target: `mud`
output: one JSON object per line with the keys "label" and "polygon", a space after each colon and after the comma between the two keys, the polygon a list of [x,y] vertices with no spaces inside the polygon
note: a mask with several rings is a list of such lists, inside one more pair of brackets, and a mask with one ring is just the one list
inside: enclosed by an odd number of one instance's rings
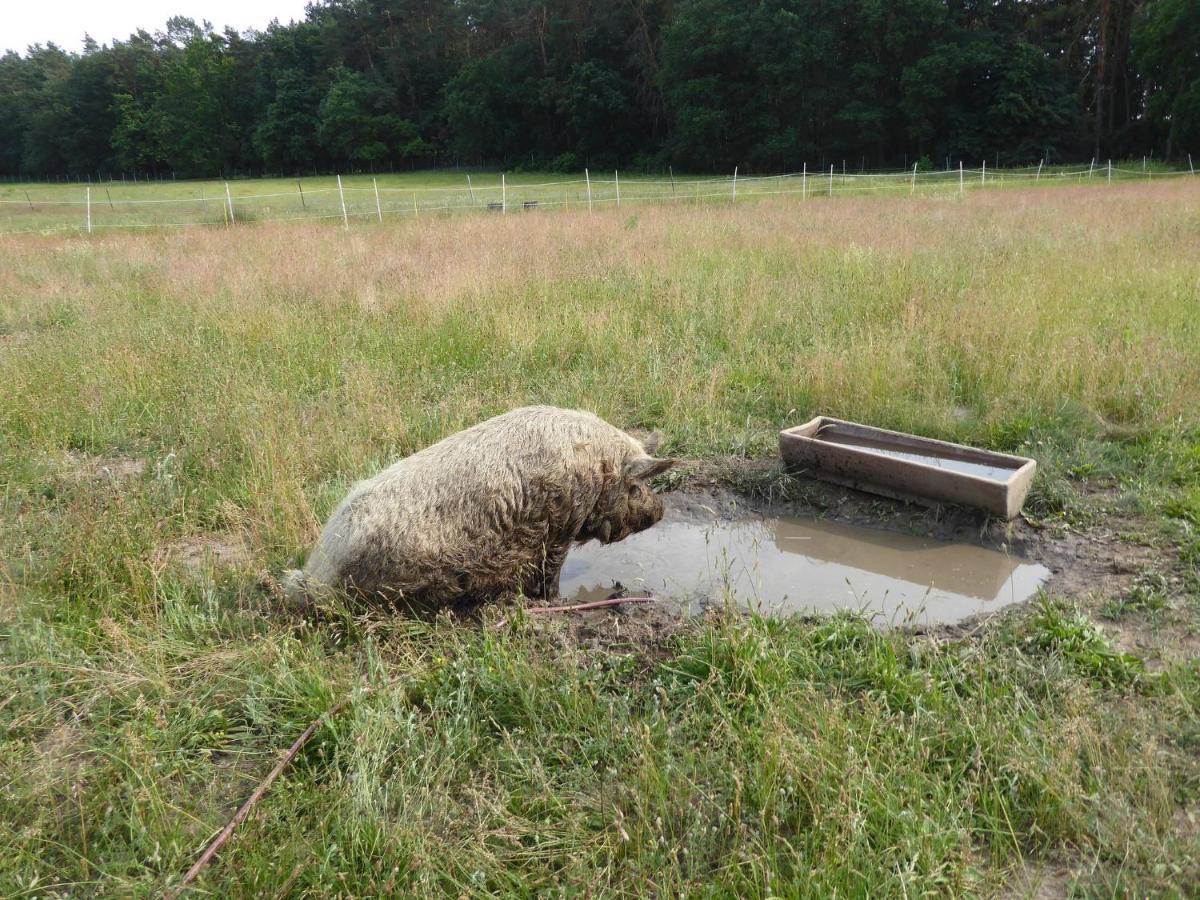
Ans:
{"label": "mud", "polygon": [[[1100,511],[1085,528],[1052,519],[1021,518],[1006,522],[969,508],[910,504],[803,477],[785,476],[776,460],[732,460],[687,462],[661,480],[668,518],[645,535],[668,534],[673,522],[689,524],[690,549],[681,550],[690,565],[702,558],[696,539],[708,529],[744,536],[752,550],[767,549],[797,564],[773,598],[753,564],[742,567],[749,600],[761,602],[765,611],[807,616],[841,608],[861,609],[864,595],[879,627],[899,627],[945,641],[969,636],[994,618],[1024,617],[1031,611],[1031,579],[1049,596],[1069,599],[1091,614],[1119,647],[1138,653],[1152,669],[1193,650],[1193,631],[1175,627],[1172,609],[1153,621],[1126,616],[1118,622],[1105,617],[1106,604],[1129,593],[1147,573],[1167,573],[1163,589],[1181,609],[1186,589],[1172,547],[1133,536],[1154,526],[1131,515],[1115,494],[1081,484],[1090,508]],[[563,603],[654,592],[657,602],[530,618],[535,627],[568,646],[654,658],[691,619],[736,614],[747,607],[725,603],[729,554],[716,553],[710,569],[708,546],[703,551],[704,566],[691,574],[712,576],[707,581],[667,591],[662,568],[634,543],[622,542],[613,566],[576,549],[564,570]],[[212,533],[173,545],[169,557],[197,573],[212,565],[247,568],[252,560],[243,539]],[[539,605],[537,601],[516,598],[444,611],[456,621],[490,627],[513,620],[512,604]],[[304,622],[320,611],[288,609],[274,580],[267,575],[262,586],[278,606]],[[781,533],[762,524],[772,518],[787,522]],[[949,606],[929,615],[931,597]],[[798,554],[789,550],[792,543],[805,546]],[[824,566],[824,583],[813,580]],[[623,563],[621,553],[636,557]]]}
{"label": "mud", "polygon": [[[688,463],[676,472],[663,498],[668,506],[691,521],[716,520],[731,522],[743,517],[793,517],[825,526],[859,526],[877,533],[953,543],[994,551],[1020,565],[1041,566],[1045,571],[1041,589],[1050,596],[1069,598],[1097,615],[1104,599],[1127,594],[1143,573],[1171,568],[1163,549],[1130,540],[1137,523],[1126,516],[1115,516],[1083,529],[1022,517],[1007,523],[976,510],[951,506],[928,507],[901,502],[803,477],[785,476],[776,461],[737,460]],[[545,628],[564,628],[575,642],[612,649],[627,644],[651,649],[695,615],[713,614],[723,606],[715,593],[701,603],[664,597],[660,602],[561,616],[538,617]],[[994,603],[951,623],[931,623],[920,620],[890,623],[946,639],[967,635],[992,618],[1024,615],[1030,603]],[[637,594],[641,585],[634,576],[625,582],[619,574],[597,573],[591,580],[569,566],[564,574],[564,589],[587,587],[587,597]],[[1152,646],[1138,646],[1147,659],[1174,657],[1175,629],[1162,629]],[[1129,623],[1101,623],[1117,642],[1129,636]],[[606,582],[610,576],[620,584]]]}

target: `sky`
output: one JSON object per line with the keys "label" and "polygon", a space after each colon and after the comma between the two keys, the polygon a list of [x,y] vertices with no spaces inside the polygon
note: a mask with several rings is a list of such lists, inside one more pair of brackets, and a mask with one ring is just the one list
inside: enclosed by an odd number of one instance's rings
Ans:
{"label": "sky", "polygon": [[106,0],[0,0],[0,54],[6,50],[24,51],[29,44],[54,42],[65,50],[79,52],[85,32],[102,44],[111,44],[114,39],[123,40],[140,27],[152,33],[164,29],[167,18],[178,15],[194,18],[198,23],[207,18],[218,31],[229,25],[240,31],[250,28],[263,29],[274,17],[283,22],[303,18],[307,0]]}

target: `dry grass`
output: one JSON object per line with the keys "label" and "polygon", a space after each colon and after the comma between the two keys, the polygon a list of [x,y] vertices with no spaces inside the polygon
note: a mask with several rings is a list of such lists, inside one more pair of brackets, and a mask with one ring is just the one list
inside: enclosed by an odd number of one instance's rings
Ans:
{"label": "dry grass", "polygon": [[[770,454],[779,428],[821,412],[993,446],[1033,448],[1046,467],[1038,508],[1062,510],[1090,480],[1123,483],[1145,508],[1186,528],[1200,493],[1200,183],[800,202],[792,198],[737,206],[446,218],[341,228],[298,225],[70,237],[0,236],[0,618],[6,740],[0,820],[23,823],[0,839],[0,885],[7,896],[40,893],[48,882],[106,893],[161,889],[244,795],[248,779],[337,693],[388,670],[413,672],[413,686],[382,695],[328,734],[206,882],[217,893],[533,892],[561,882],[581,891],[687,893],[714,884],[736,893],[764,893],[807,872],[815,893],[967,892],[999,881],[1028,854],[1073,852],[1082,872],[1143,891],[1197,871],[1195,848],[1171,841],[1172,796],[1191,790],[1176,761],[1192,751],[1200,679],[1185,664],[1144,694],[1107,670],[1117,657],[1083,623],[1049,614],[1040,643],[1006,635],[934,651],[904,636],[878,636],[840,619],[823,626],[718,623],[685,637],[659,664],[594,657],[541,640],[519,622],[503,637],[355,620],[299,635],[265,608],[255,578],[297,559],[350,480],[490,413],[533,401],[592,408],[620,425],[662,429],[672,452],[700,456]],[[216,548],[237,548],[231,568]]]}

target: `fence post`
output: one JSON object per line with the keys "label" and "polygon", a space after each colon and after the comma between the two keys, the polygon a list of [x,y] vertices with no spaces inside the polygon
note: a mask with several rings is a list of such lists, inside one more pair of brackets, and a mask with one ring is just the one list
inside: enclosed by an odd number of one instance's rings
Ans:
{"label": "fence post", "polygon": [[807,163],[804,161],[802,172],[802,200],[805,200],[807,195]]}
{"label": "fence post", "polygon": [[348,230],[348,217],[345,202],[341,176],[339,174],[336,176],[344,225],[344,228]]}
{"label": "fence post", "polygon": [[1189,167],[1190,175],[1194,175],[1195,173],[1192,161],[1192,157],[1190,153],[1188,155]]}
{"label": "fence post", "polygon": [[960,158],[959,169],[960,181],[960,196],[962,196],[964,192],[964,174],[963,163]]}
{"label": "fence post", "polygon": [[834,170],[834,166],[831,162],[829,180],[828,196],[832,198],[833,192]]}
{"label": "fence post", "polygon": [[614,175],[616,198],[616,204],[617,208],[620,208],[620,198],[619,175],[619,171],[614,169]]}
{"label": "fence post", "polygon": [[732,189],[732,202],[736,202],[737,192],[737,183],[738,167],[736,166],[733,174]]}
{"label": "fence post", "polygon": [[235,222],[234,208],[232,202],[229,184],[227,181],[224,183],[227,200],[227,205],[229,216],[229,225],[232,226]]}
{"label": "fence post", "polygon": [[297,184],[300,197],[302,204],[302,210],[306,210],[306,202],[304,196],[301,182],[301,178],[297,178]]}
{"label": "fence post", "polygon": [[915,194],[915,188],[917,173],[917,163],[914,163],[912,175],[912,179],[910,191],[910,196]]}
{"label": "fence post", "polygon": [[1107,163],[1107,183],[1111,185],[1112,173],[1112,163],[1110,158]]}
{"label": "fence post", "polygon": [[473,187],[470,175],[467,174],[468,187],[471,199],[473,205],[477,202],[473,191]]}
{"label": "fence post", "polygon": [[673,165],[669,165],[669,171],[671,183],[672,190],[672,194],[674,194],[676,190],[675,178],[673,172]]}
{"label": "fence post", "polygon": [[86,208],[87,230],[88,234],[92,233],[91,201],[90,185],[86,188]]}
{"label": "fence post", "polygon": [[382,224],[383,220],[380,197],[377,182],[377,178],[373,177],[373,184],[379,222]]}
{"label": "fence post", "polygon": [[986,158],[983,158],[981,165],[981,186],[986,186]]}
{"label": "fence post", "polygon": [[502,214],[506,214],[507,210],[506,185],[506,180],[505,173],[502,173],[501,177],[502,185],[501,183],[502,191]]}
{"label": "fence post", "polygon": [[590,174],[589,169],[585,167],[585,178],[587,186],[588,208],[590,213],[593,209],[593,203],[592,190],[590,180]]}
{"label": "fence post", "polygon": [[1092,178],[1094,173],[1095,157],[1093,157],[1090,164],[1089,169],[1089,179]]}
{"label": "fence post", "polygon": [[1035,184],[1040,180],[1040,176],[1044,163],[1044,159],[1039,161],[1037,173],[1035,180]]}

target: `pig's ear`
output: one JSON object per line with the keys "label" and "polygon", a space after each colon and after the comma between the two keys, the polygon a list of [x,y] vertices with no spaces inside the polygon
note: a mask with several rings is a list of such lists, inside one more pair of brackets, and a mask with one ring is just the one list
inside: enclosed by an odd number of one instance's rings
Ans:
{"label": "pig's ear", "polygon": [[664,437],[661,431],[655,430],[640,439],[640,443],[647,454],[653,456],[662,444]]}
{"label": "pig's ear", "polygon": [[627,476],[632,479],[650,479],[665,472],[680,461],[672,458],[643,457],[631,461],[627,464],[626,471]]}

